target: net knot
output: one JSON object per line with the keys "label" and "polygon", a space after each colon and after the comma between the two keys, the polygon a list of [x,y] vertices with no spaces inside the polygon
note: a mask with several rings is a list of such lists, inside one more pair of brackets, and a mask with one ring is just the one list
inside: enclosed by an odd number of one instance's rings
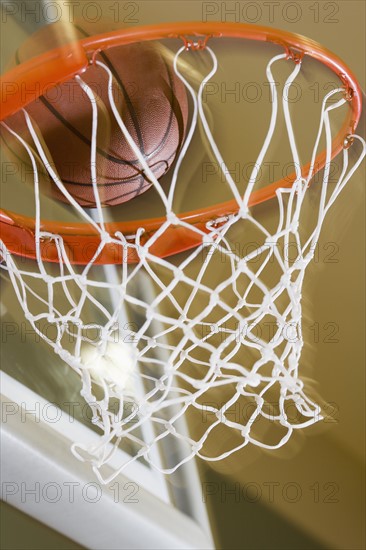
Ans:
{"label": "net knot", "polygon": [[307,266],[310,260],[310,258],[308,258],[298,257],[295,262],[294,266],[296,270],[300,270],[300,271],[304,270]]}
{"label": "net knot", "polygon": [[177,319],[178,321],[181,325],[182,326],[189,321],[189,320],[186,314],[184,313],[182,313]]}
{"label": "net knot", "polygon": [[269,247],[272,248],[274,248],[277,243],[275,234],[273,237],[272,235],[267,237],[266,238],[264,244]]}
{"label": "net knot", "polygon": [[244,258],[243,258],[238,261],[237,266],[238,271],[239,271],[242,273],[249,274],[250,272],[250,271],[247,265],[247,260]]}
{"label": "net knot", "polygon": [[100,239],[102,244],[106,244],[112,242],[112,238],[110,234],[106,231],[105,232],[104,230],[100,232]]}
{"label": "net knot", "polygon": [[245,426],[243,426],[241,430],[241,434],[244,439],[247,439],[249,435],[251,427],[247,425]]}
{"label": "net knot", "polygon": [[191,448],[193,453],[196,455],[202,448],[202,443],[198,442],[197,442],[193,444],[192,444]]}
{"label": "net knot", "polygon": [[268,312],[271,310],[273,303],[273,298],[271,294],[267,294],[265,295],[264,295],[262,303],[263,311]]}
{"label": "net knot", "polygon": [[141,262],[144,262],[149,253],[148,249],[147,247],[142,245],[138,239],[136,237],[136,251]]}
{"label": "net knot", "polygon": [[143,403],[139,403],[137,407],[138,411],[138,416],[141,418],[146,418],[150,416],[151,412],[151,407],[148,403],[144,402]]}
{"label": "net knot", "polygon": [[245,204],[241,206],[238,212],[238,214],[239,218],[243,219],[247,219],[249,216],[249,208],[247,204]]}
{"label": "net knot", "polygon": [[174,278],[176,280],[182,280],[184,276],[184,273],[181,268],[177,267],[175,267],[173,268]]}
{"label": "net knot", "polygon": [[292,400],[296,401],[296,397],[299,392],[303,389],[303,385],[302,381],[295,379],[291,377],[285,377],[281,382],[282,390],[281,390],[284,395],[287,391],[289,391],[293,394],[291,397]]}
{"label": "net knot", "polygon": [[210,306],[214,306],[218,304],[220,300],[219,293],[215,291],[213,291],[210,295]]}
{"label": "net knot", "polygon": [[257,373],[253,372],[252,374],[252,372],[248,374],[248,378],[247,379],[246,384],[253,387],[258,387],[261,382],[261,376]]}
{"label": "net knot", "polygon": [[282,286],[286,287],[287,288],[290,286],[291,282],[291,274],[287,272],[281,276],[281,277],[280,281]]}
{"label": "net knot", "polygon": [[210,333],[213,334],[217,334],[219,333],[220,329],[218,325],[219,324],[213,323],[209,326],[210,328]]}
{"label": "net knot", "polygon": [[165,422],[164,425],[165,429],[170,433],[173,435],[177,434],[176,428],[175,428],[171,422]]}
{"label": "net knot", "polygon": [[182,350],[180,353],[180,359],[185,360],[187,359],[188,355],[188,351],[186,350]]}
{"label": "net knot", "polygon": [[171,212],[167,212],[166,217],[167,221],[172,225],[179,225],[181,222],[179,218],[174,212],[170,211]]}
{"label": "net knot", "polygon": [[216,376],[221,376],[222,374],[221,366],[220,364],[216,364],[216,366],[214,368],[214,372]]}
{"label": "net knot", "polygon": [[138,450],[137,455],[139,457],[141,457],[147,455],[149,451],[150,447],[146,445],[144,445]]}
{"label": "net knot", "polygon": [[154,319],[155,315],[155,311],[153,307],[152,306],[148,306],[146,309],[146,314],[145,312],[146,320],[149,320],[147,321]]}
{"label": "net knot", "polygon": [[238,311],[247,305],[246,300],[243,298],[239,298],[238,301],[237,305],[237,309]]}
{"label": "net knot", "polygon": [[264,362],[268,362],[272,361],[275,357],[275,355],[271,347],[265,347],[261,349],[261,355],[262,359]]}
{"label": "net knot", "polygon": [[161,379],[157,380],[155,383],[156,390],[157,388],[160,391],[164,391],[166,388],[166,386],[163,380]]}
{"label": "net knot", "polygon": [[292,221],[289,228],[291,233],[296,234],[298,232],[299,226],[299,221],[300,220],[296,219]]}
{"label": "net knot", "polygon": [[158,344],[157,343],[156,339],[152,337],[150,337],[148,341],[149,347],[151,349],[152,349],[156,348]]}

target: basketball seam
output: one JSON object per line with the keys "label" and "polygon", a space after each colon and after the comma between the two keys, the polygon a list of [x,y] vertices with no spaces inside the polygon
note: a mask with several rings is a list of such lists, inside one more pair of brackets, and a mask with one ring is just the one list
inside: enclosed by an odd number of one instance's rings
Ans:
{"label": "basketball seam", "polygon": [[[123,185],[127,183],[132,183],[136,179],[140,177],[139,175],[129,176],[130,177],[123,178],[117,182],[104,182],[102,183],[98,182],[98,186],[103,187],[111,187],[119,185]],[[91,187],[90,182],[75,182],[67,179],[63,179],[63,182],[69,185],[83,186],[87,187]],[[174,151],[167,160],[156,161],[158,162],[155,164],[162,163],[166,163],[174,157],[176,153]],[[144,181],[151,182],[147,177],[144,177]],[[165,170],[164,175],[167,170]],[[158,176],[161,177],[163,176]]]}
{"label": "basketball seam", "polygon": [[[104,187],[111,187],[131,183],[140,176],[137,173],[136,175],[130,176],[123,178],[117,182],[106,182],[98,183],[99,186]],[[18,161],[23,162],[23,161],[16,152],[11,146],[5,138],[2,131],[0,133],[0,139],[3,140],[4,144],[9,150],[17,159]],[[67,183],[69,185],[81,186],[90,187],[90,182],[77,182],[63,178],[63,183]],[[167,160],[160,160],[156,162],[156,164],[161,163],[168,163],[176,153],[174,151],[168,158]],[[148,178],[144,178],[144,181],[150,181],[146,179]],[[36,154],[35,150],[33,154]],[[167,172],[165,171],[163,175]]]}
{"label": "basketball seam", "polygon": [[[171,95],[170,108],[171,106],[168,124],[166,130],[159,146],[154,150],[153,154],[155,155],[159,153],[163,148],[166,144],[168,137],[170,133],[173,121],[173,116],[175,112],[173,108],[174,106],[179,107],[179,103],[176,100],[175,93],[175,86],[174,81],[165,60],[163,60],[165,66],[169,81],[171,91]],[[180,139],[179,141],[179,148],[180,146]],[[177,153],[175,151],[174,155]],[[178,123],[177,116],[176,118]]]}
{"label": "basketball seam", "polygon": [[[135,130],[141,152],[146,161],[152,159],[162,151],[166,145],[170,136],[175,115],[178,127],[178,143],[177,150],[173,151],[167,159],[158,159],[154,165],[164,162],[169,166],[171,161],[176,157],[177,153],[181,146],[182,137],[184,134],[184,125],[183,128],[183,134],[179,132],[180,120],[183,116],[182,110],[176,97],[177,86],[166,62],[162,55],[157,51],[155,52],[160,58],[164,65],[169,83],[170,101],[169,96],[165,96],[168,100],[170,106],[169,117],[165,131],[159,144],[152,152],[147,155],[144,148],[144,140],[139,121],[130,97],[124,85],[120,76],[116,70],[112,61],[103,50],[100,54],[106,64],[111,71],[117,85],[122,93]],[[117,182],[97,182],[102,187],[112,188],[134,183],[139,185],[135,190],[124,193],[118,197],[113,197],[110,202],[118,200],[118,198],[135,193],[138,195],[143,188],[146,187],[146,182],[153,184],[144,172],[144,170],[138,169],[133,165],[139,163],[138,158],[130,161],[113,156],[102,149],[96,147],[97,153],[113,163],[125,165],[136,170],[136,174],[121,179]],[[40,99],[45,107],[54,117],[87,146],[91,147],[91,140],[86,137],[80,130],[67,120],[57,108],[56,109],[43,94]],[[90,187],[90,182],[81,182],[62,179],[66,185]],[[84,36],[89,36],[89,34],[77,25],[73,26]],[[15,53],[15,59],[17,65],[21,64],[19,49]],[[84,202],[93,202],[84,197],[79,197]],[[180,109],[180,118],[176,113],[176,108]],[[167,172],[165,171],[158,177],[161,177]]]}
{"label": "basketball seam", "polygon": [[[91,145],[91,140],[85,136],[66,119],[64,117],[45,97],[45,96],[41,94],[40,99],[45,106],[54,116],[83,142],[90,147]],[[131,167],[136,169],[134,165],[138,163],[138,159],[134,159],[130,161],[112,156],[103,150],[98,147],[96,147],[97,152],[102,156],[108,160],[117,164],[123,164]],[[16,61],[18,65],[21,64],[17,50],[16,55]]]}

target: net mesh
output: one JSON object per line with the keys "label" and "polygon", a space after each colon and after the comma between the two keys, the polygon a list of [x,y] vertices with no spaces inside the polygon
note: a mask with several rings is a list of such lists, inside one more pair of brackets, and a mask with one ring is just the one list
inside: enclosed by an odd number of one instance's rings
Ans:
{"label": "net mesh", "polygon": [[[157,232],[147,237],[142,226],[134,237],[108,233],[99,196],[96,167],[98,112],[96,95],[79,75],[74,78],[90,99],[93,115],[90,156],[91,176],[96,205],[93,213],[81,207],[68,192],[48,158],[34,122],[27,113],[23,112],[33,143],[29,144],[4,123],[5,127],[26,150],[33,167],[37,262],[23,262],[2,244],[3,269],[7,271],[25,315],[33,328],[80,377],[83,386],[81,393],[93,412],[92,422],[101,429],[99,445],[73,445],[73,453],[82,460],[90,462],[100,479],[104,482],[103,469],[123,441],[133,442],[134,454],[125,457],[107,481],[133,461],[140,458],[164,473],[170,473],[195,456],[211,461],[222,459],[249,444],[269,449],[279,448],[287,442],[294,430],[308,426],[321,419],[320,407],[307,396],[299,371],[303,343],[301,298],[305,271],[314,255],[324,217],[365,156],[365,142],[355,134],[354,140],[361,142],[362,150],[355,162],[349,163],[349,151],[346,147],[341,154],[342,169],[336,183],[329,184],[333,135],[330,116],[346,102],[342,88],[332,90],[323,98],[317,135],[308,174],[303,176],[289,104],[290,89],[301,69],[301,63],[296,63],[280,94],[272,73],[273,64],[287,62],[285,54],[273,56],[266,68],[272,110],[266,137],[260,150],[244,193],[239,191],[214,139],[203,105],[203,92],[218,68],[215,53],[206,46],[213,66],[195,91],[179,69],[178,60],[185,48],[179,50],[174,57],[174,70],[185,85],[192,101],[192,115],[189,129],[173,170],[169,191],[165,193],[124,123],[113,98],[113,74],[101,60],[95,63],[108,74],[109,98],[116,121],[144,171],[153,183],[166,212],[165,221]],[[203,128],[210,148],[237,203],[237,213],[208,222],[204,231],[178,218],[173,205],[180,167],[199,124]],[[86,266],[73,266],[61,235],[42,231],[39,174],[39,159],[56,185],[83,220],[91,224],[99,235],[99,246]],[[296,177],[292,187],[278,189],[272,205],[277,215],[276,227],[271,231],[257,219],[249,201],[275,130],[281,104]],[[155,242],[172,226],[186,226],[200,237],[201,245],[173,260],[157,257],[152,251]],[[314,224],[305,236],[301,230],[301,212],[315,169],[315,161],[322,137],[326,144],[326,163],[322,175]],[[125,261],[129,250],[134,250],[138,259],[136,265],[96,266],[98,257],[109,242],[120,248]],[[259,235],[258,246],[244,253],[232,244],[231,232],[240,230],[243,241],[249,225]],[[56,244],[58,261],[51,265],[42,259],[40,244],[48,239]],[[179,445],[169,464],[165,463],[158,451],[164,444]],[[219,430],[223,426],[232,434],[221,444]],[[263,420],[278,428],[275,432],[261,428]],[[195,429],[188,430],[183,418],[193,418]],[[263,335],[263,324],[273,327],[269,338]],[[267,274],[269,270],[276,279],[269,285]]]}

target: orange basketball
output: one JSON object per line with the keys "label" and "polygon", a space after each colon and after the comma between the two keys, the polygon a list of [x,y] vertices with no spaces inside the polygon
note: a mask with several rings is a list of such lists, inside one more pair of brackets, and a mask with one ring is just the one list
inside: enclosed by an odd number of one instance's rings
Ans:
{"label": "orange basketball", "polygon": [[[188,114],[188,102],[185,87],[166,60],[158,43],[138,43],[130,45],[115,47],[98,54],[95,59],[105,64],[113,74],[113,97],[123,121],[155,176],[159,179],[168,171],[180,149],[186,130]],[[40,130],[52,163],[70,194],[84,207],[95,207],[95,199],[91,179],[91,156],[92,106],[89,98],[76,81],[72,80],[50,88],[47,93],[27,106],[26,110]],[[149,189],[152,185],[131,148],[128,144],[114,116],[108,96],[108,74],[104,69],[93,64],[81,76],[82,80],[89,85],[97,99],[98,111],[97,151],[96,160],[97,181],[100,198],[103,205],[116,205],[129,200]],[[16,63],[20,63],[39,53],[51,44],[53,24],[39,31],[23,44],[16,54]],[[23,112],[19,112],[6,120],[7,125],[33,145],[33,140],[27,128]],[[62,201],[68,202],[55,185],[51,187],[52,195]],[[82,27],[75,26],[77,36],[81,38],[88,35]]]}

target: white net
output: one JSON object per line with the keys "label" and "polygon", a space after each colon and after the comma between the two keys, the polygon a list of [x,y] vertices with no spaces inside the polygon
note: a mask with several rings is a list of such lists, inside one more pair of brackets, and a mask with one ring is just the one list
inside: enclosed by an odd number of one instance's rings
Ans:
{"label": "white net", "polygon": [[[75,79],[90,99],[93,114],[90,157],[91,174],[96,206],[94,214],[82,208],[67,190],[48,158],[34,122],[24,109],[24,117],[34,143],[29,144],[4,123],[5,129],[16,138],[28,154],[33,168],[35,206],[36,262],[25,262],[2,246],[3,268],[9,275],[25,315],[33,328],[81,378],[83,396],[93,412],[93,422],[102,431],[98,445],[74,445],[72,452],[82,460],[90,461],[97,475],[105,482],[101,468],[110,461],[114,451],[126,441],[132,443],[134,450],[107,481],[134,460],[141,458],[164,473],[170,473],[195,456],[212,461],[222,459],[249,444],[268,449],[277,449],[287,442],[294,430],[308,426],[321,419],[320,407],[307,396],[299,371],[303,343],[301,298],[305,270],[313,257],[326,214],[365,156],[365,141],[357,135],[351,136],[363,147],[356,161],[349,164],[349,150],[345,147],[341,155],[342,167],[336,182],[329,183],[333,134],[329,117],[346,102],[343,88],[333,90],[323,97],[317,134],[308,175],[303,176],[290,109],[289,93],[302,65],[296,62],[280,93],[272,73],[272,65],[287,62],[285,54],[273,56],[266,68],[272,110],[267,133],[244,192],[239,191],[215,141],[203,104],[203,92],[217,70],[217,60],[212,48],[205,47],[213,67],[195,90],[180,72],[178,62],[185,48],[179,50],[174,59],[174,71],[185,85],[192,102],[190,125],[182,148],[173,169],[169,191],[165,192],[126,127],[113,98],[113,75],[106,64],[96,61],[100,69],[108,74],[110,103],[120,129],[157,192],[166,212],[165,221],[157,232],[147,237],[143,226],[134,235],[108,234],[98,189],[96,168],[98,112],[96,95],[79,75]],[[237,213],[208,222],[204,231],[177,217],[173,202],[182,162],[200,125],[203,130],[210,148],[237,203]],[[84,221],[92,225],[100,237],[99,246],[86,266],[73,266],[61,235],[42,231],[39,174],[39,159],[58,188]],[[276,228],[270,231],[255,216],[248,203],[277,126],[281,102],[296,178],[291,187],[278,189],[271,205],[277,216]],[[171,227],[186,226],[200,237],[201,245],[173,259],[162,259],[152,252],[153,244]],[[314,224],[306,233],[300,229],[302,209],[313,176],[321,139],[326,141],[326,163],[322,174]],[[135,251],[139,261],[134,265],[96,266],[99,255],[109,242],[119,247],[125,260],[130,249]],[[244,243],[248,227],[255,231],[259,241],[255,249],[243,251],[232,244],[231,233],[239,230]],[[58,261],[52,265],[42,259],[40,242],[53,241],[57,247]],[[179,449],[167,465],[156,450],[167,444],[174,448],[176,442]],[[223,426],[233,434],[221,443],[219,429]],[[264,323],[273,328],[269,337],[262,336]],[[181,418],[188,418],[195,428],[187,430]],[[262,426],[262,420],[279,429],[274,432]]]}

